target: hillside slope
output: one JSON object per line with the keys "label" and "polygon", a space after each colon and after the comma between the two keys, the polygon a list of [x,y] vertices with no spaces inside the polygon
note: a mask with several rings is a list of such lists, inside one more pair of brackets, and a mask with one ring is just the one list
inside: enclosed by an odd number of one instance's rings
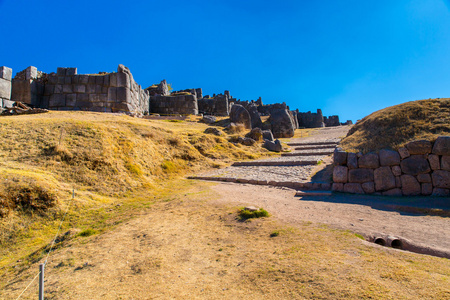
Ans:
{"label": "hillside slope", "polygon": [[364,153],[375,151],[385,148],[396,150],[406,142],[417,139],[423,139],[434,140],[440,135],[450,135],[450,98],[434,99],[413,101],[386,108],[375,112],[365,117],[354,125],[346,137],[341,142],[341,147],[348,151],[360,151]]}

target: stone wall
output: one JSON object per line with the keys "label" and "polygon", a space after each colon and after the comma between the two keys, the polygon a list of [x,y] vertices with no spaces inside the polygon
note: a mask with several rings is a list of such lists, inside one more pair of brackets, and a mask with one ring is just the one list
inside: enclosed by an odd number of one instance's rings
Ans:
{"label": "stone wall", "polygon": [[0,67],[0,112],[2,107],[10,107],[11,91],[12,69],[4,66]]}
{"label": "stone wall", "polygon": [[[228,116],[230,112],[232,102],[236,102],[236,99],[232,98],[229,91],[225,91],[224,94],[213,95],[213,97],[205,96],[205,98],[198,98],[198,107],[199,113],[210,115],[224,116]],[[201,89],[196,89],[197,95],[199,94],[197,90],[200,90],[200,96],[201,94]]]}
{"label": "stone wall", "polygon": [[12,83],[12,100],[26,103],[36,107],[46,108],[56,110],[80,110],[104,112],[123,112],[141,114],[147,114],[149,111],[149,93],[141,88],[135,81],[129,69],[122,65],[119,65],[117,73],[105,73],[85,75],[79,75],[76,68],[58,68],[56,73],[45,74],[39,73],[35,67],[30,67],[23,71],[17,74]]}
{"label": "stone wall", "polygon": [[317,113],[311,113],[311,111],[309,111],[305,113],[300,112],[297,114],[297,118],[299,127],[310,128],[312,128],[325,127],[323,114],[322,113],[321,109],[317,109]]}
{"label": "stone wall", "polygon": [[419,140],[410,142],[397,151],[391,150],[381,150],[377,153],[370,153],[366,154],[346,152],[341,150],[336,150],[334,154],[333,191],[362,194],[373,194],[393,196],[408,196],[423,195],[450,196],[450,136],[440,136],[434,143],[426,140]]}
{"label": "stone wall", "polygon": [[198,111],[198,106],[197,97],[194,95],[189,95],[167,96],[157,95],[151,97],[150,100],[151,112],[165,115],[176,114],[188,115],[189,114],[197,115],[199,110]]}
{"label": "stone wall", "polygon": [[333,116],[325,117],[324,118],[324,122],[326,127],[329,127],[340,126],[341,124],[339,120],[339,116],[335,115],[331,115]]}

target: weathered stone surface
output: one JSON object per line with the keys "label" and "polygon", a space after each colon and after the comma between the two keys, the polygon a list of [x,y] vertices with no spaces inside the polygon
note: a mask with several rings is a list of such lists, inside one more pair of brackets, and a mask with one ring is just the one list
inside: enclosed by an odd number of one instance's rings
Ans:
{"label": "weathered stone surface", "polygon": [[335,149],[334,152],[334,164],[337,165],[346,165],[347,161],[347,152],[343,151],[344,150]]}
{"label": "weathered stone surface", "polygon": [[204,117],[203,115],[202,121],[207,124],[211,124],[216,122],[216,118],[215,116],[205,115]]}
{"label": "weathered stone surface", "polygon": [[421,183],[421,194],[424,195],[431,195],[433,191],[433,187],[431,183]]}
{"label": "weathered stone surface", "polygon": [[342,183],[333,183],[332,186],[332,191],[335,192],[344,192],[344,184]]}
{"label": "weathered stone surface", "polygon": [[401,167],[399,166],[392,166],[391,169],[394,176],[400,176],[401,174]]}
{"label": "weathered stone surface", "polygon": [[434,170],[432,174],[432,180],[433,186],[437,188],[441,188],[450,189],[450,171],[440,170]]}
{"label": "weathered stone surface", "polygon": [[431,183],[432,181],[431,182],[431,177],[429,173],[425,173],[421,174],[418,174],[417,177],[418,182],[423,183]]}
{"label": "weathered stone surface", "polygon": [[379,154],[380,164],[382,166],[392,166],[399,165],[400,163],[400,156],[398,152],[397,151],[382,149],[384,150],[380,150]]}
{"label": "weathered stone surface", "polygon": [[1,66],[0,69],[0,78],[9,81],[13,80],[12,79],[12,69],[5,66]]}
{"label": "weathered stone surface", "polygon": [[360,194],[364,194],[364,189],[363,191],[362,187],[360,183],[348,183],[344,184],[344,192],[347,193]]}
{"label": "weathered stone surface", "polygon": [[422,155],[413,155],[403,160],[402,161],[400,165],[403,173],[411,175],[417,175],[422,173],[426,173],[431,171],[431,169],[427,159]]}
{"label": "weathered stone surface", "polygon": [[50,96],[49,105],[51,107],[58,107],[65,106],[65,95],[63,94],[54,94]]}
{"label": "weathered stone surface", "polygon": [[256,142],[256,141],[250,138],[246,137],[243,138],[241,137],[240,136],[238,142],[242,144],[247,146],[251,146],[255,144]]}
{"label": "weathered stone surface", "polygon": [[396,184],[396,188],[401,188],[402,184],[401,186],[401,178],[400,176],[396,176],[395,179]]}
{"label": "weathered stone surface", "polygon": [[442,156],[441,161],[441,169],[443,170],[450,171],[450,156],[444,155],[446,156]]}
{"label": "weathered stone surface", "polygon": [[442,196],[447,197],[445,196],[450,196],[450,189],[436,188],[434,188],[433,191],[432,195],[435,196]]}
{"label": "weathered stone surface", "polygon": [[205,129],[204,133],[209,134],[213,134],[218,136],[222,136],[223,134],[223,132],[217,128],[213,127],[207,127],[209,128]]}
{"label": "weathered stone surface", "polygon": [[387,191],[382,192],[382,195],[387,196],[402,196],[402,190],[399,188],[395,188]]}
{"label": "weathered stone surface", "polygon": [[428,159],[430,166],[432,170],[438,170],[440,169],[440,165],[439,156],[435,154],[430,154],[429,156],[428,154]]}
{"label": "weathered stone surface", "polygon": [[348,179],[348,168],[344,166],[334,166],[333,173],[333,182],[340,183],[347,183]]}
{"label": "weathered stone surface", "polygon": [[259,112],[258,113],[257,106],[253,104],[252,104],[247,107],[248,112],[250,116],[251,122],[251,127],[254,128],[261,128],[263,124],[262,123]]}
{"label": "weathered stone surface", "polygon": [[245,136],[251,138],[256,141],[262,141],[263,137],[262,136],[262,130],[259,128],[254,128]]}
{"label": "weathered stone surface", "polygon": [[396,187],[395,176],[392,174],[391,169],[389,166],[384,166],[386,167],[381,167],[374,170],[374,177],[375,187],[376,191],[383,191],[392,189]]}
{"label": "weathered stone surface", "polygon": [[432,145],[430,141],[426,140],[416,140],[411,142],[410,142],[405,145],[410,155],[415,155],[426,154],[431,153],[432,147]]}
{"label": "weathered stone surface", "polygon": [[280,152],[282,151],[282,146],[279,140],[278,139],[274,141],[265,140],[263,147],[269,150],[269,151]]}
{"label": "weathered stone surface", "polygon": [[368,153],[359,158],[358,161],[359,168],[368,168],[375,169],[379,167],[379,158],[377,154],[375,153]]}
{"label": "weathered stone surface", "polygon": [[432,151],[433,154],[441,155],[445,155],[450,156],[450,136],[441,136],[437,138],[434,144]]}
{"label": "weathered stone surface", "polygon": [[11,81],[4,79],[0,78],[0,98],[7,99],[11,99],[11,93],[12,85]]}
{"label": "weathered stone surface", "polygon": [[275,109],[270,111],[270,116],[269,120],[271,125],[271,129],[273,134],[275,138],[289,138],[294,136],[295,124],[294,126],[293,121],[287,109]]}
{"label": "weathered stone surface", "polygon": [[407,148],[403,147],[402,147],[398,149],[399,154],[402,160],[403,159],[404,159],[410,156],[410,154]]}
{"label": "weathered stone surface", "polygon": [[363,191],[367,194],[371,194],[375,192],[375,186],[374,182],[365,182],[367,183],[363,183],[361,184]]}
{"label": "weathered stone surface", "polygon": [[230,112],[230,118],[231,122],[238,124],[242,124],[244,125],[246,129],[251,129],[251,121],[250,116],[247,110],[241,105],[233,105]]}
{"label": "weathered stone surface", "polygon": [[72,107],[76,105],[77,95],[75,94],[70,94],[66,95],[66,106],[70,106]]}
{"label": "weathered stone surface", "polygon": [[[86,91],[86,86],[84,85],[74,85],[73,88],[73,92],[78,93],[85,93]],[[56,85],[55,89],[57,87]]]}
{"label": "weathered stone surface", "polygon": [[358,159],[356,153],[349,152],[347,155],[347,167],[350,169],[354,169],[358,168]]}
{"label": "weathered stone surface", "polygon": [[263,137],[264,140],[274,141],[274,138],[272,132],[269,130],[264,130],[262,131]]}
{"label": "weathered stone surface", "polygon": [[402,188],[402,194],[406,196],[410,196],[419,195],[421,192],[421,186],[414,176],[410,175],[403,175],[401,176]]}
{"label": "weathered stone surface", "polygon": [[358,168],[360,169],[355,169],[349,170],[348,175],[348,181],[351,183],[361,183],[374,181],[374,173],[373,169],[363,168]]}

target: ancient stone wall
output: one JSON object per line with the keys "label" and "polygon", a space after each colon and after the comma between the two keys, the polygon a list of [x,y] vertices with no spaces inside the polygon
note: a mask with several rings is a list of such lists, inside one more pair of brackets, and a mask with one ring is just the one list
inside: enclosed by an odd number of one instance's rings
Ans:
{"label": "ancient stone wall", "polygon": [[80,110],[104,112],[122,112],[142,114],[147,114],[149,111],[149,96],[148,92],[143,90],[134,80],[132,75],[128,68],[119,65],[117,73],[106,73],[86,75],[79,75],[76,68],[58,68],[57,73],[43,74],[37,71],[36,67],[30,67],[23,71],[17,74],[12,83],[12,100],[26,103],[36,107],[46,108],[56,110]]}
{"label": "ancient stone wall", "polygon": [[311,113],[311,111],[309,111],[305,113],[299,112],[297,115],[298,124],[300,128],[304,127],[305,128],[314,128],[325,127],[324,122],[324,118],[321,109],[317,109],[317,113]]}
{"label": "ancient stone wall", "polygon": [[397,151],[391,150],[381,150],[377,153],[370,153],[366,154],[346,152],[341,150],[336,150],[334,154],[333,191],[362,194],[373,194],[393,196],[408,196],[423,195],[450,196],[450,136],[440,136],[434,143],[426,140],[412,141]]}
{"label": "ancient stone wall", "polygon": [[165,114],[163,115],[180,114],[185,115],[190,114],[197,115],[199,110],[198,111],[198,106],[197,97],[194,95],[189,95],[167,96],[157,95],[151,97],[150,101],[151,111],[152,113]]}
{"label": "ancient stone wall", "polygon": [[329,127],[340,126],[341,124],[339,120],[339,116],[336,115],[332,115],[334,116],[324,117],[324,122],[326,127]]}
{"label": "ancient stone wall", "polygon": [[1,67],[0,68],[0,112],[2,107],[10,107],[11,91],[12,69],[4,66],[3,66]]}
{"label": "ancient stone wall", "polygon": [[234,98],[229,98],[229,91],[224,91],[228,93],[224,95],[220,94],[216,95],[212,98],[202,98],[198,100],[198,109],[200,113],[212,115],[223,116],[228,116],[230,112],[230,101]]}

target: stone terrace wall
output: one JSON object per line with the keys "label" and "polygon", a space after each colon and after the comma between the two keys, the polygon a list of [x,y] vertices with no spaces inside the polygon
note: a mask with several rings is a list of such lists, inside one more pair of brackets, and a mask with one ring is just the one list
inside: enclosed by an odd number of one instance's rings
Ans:
{"label": "stone terrace wall", "polygon": [[18,73],[13,81],[13,91],[12,100],[19,101],[35,106],[57,110],[82,110],[104,112],[125,112],[141,114],[147,114],[149,111],[149,93],[145,91],[135,82],[129,69],[122,65],[119,65],[117,73],[110,73],[90,75],[79,75],[76,68],[58,68],[57,73],[45,74],[39,76],[36,68],[32,67],[27,68],[24,73]]}
{"label": "stone terrace wall", "polygon": [[198,108],[197,97],[194,95],[189,95],[167,96],[157,95],[151,97],[150,104],[152,113],[167,114],[179,114],[186,115],[190,114],[197,115],[198,113]]}
{"label": "stone terrace wall", "polygon": [[3,66],[1,67],[0,68],[0,112],[2,107],[10,106],[8,102],[11,98],[11,85],[12,73],[12,69],[4,66]]}
{"label": "stone terrace wall", "polygon": [[324,122],[326,127],[340,126],[341,124],[339,120],[339,116],[335,115],[327,117],[324,117]]}
{"label": "stone terrace wall", "polygon": [[412,141],[397,151],[389,150],[382,150],[377,153],[360,154],[336,150],[334,154],[333,191],[362,194],[373,194],[395,196],[433,195],[438,196],[450,196],[450,136],[440,136],[434,143],[424,140]]}
{"label": "stone terrace wall", "polygon": [[321,109],[317,109],[317,113],[312,113],[309,111],[305,113],[300,112],[297,114],[297,118],[299,127],[312,128],[325,127],[324,122],[324,118]]}
{"label": "stone terrace wall", "polygon": [[226,95],[218,94],[220,95],[215,95],[214,98],[203,98],[198,100],[198,109],[200,113],[221,116],[228,116],[230,112],[229,99]]}

